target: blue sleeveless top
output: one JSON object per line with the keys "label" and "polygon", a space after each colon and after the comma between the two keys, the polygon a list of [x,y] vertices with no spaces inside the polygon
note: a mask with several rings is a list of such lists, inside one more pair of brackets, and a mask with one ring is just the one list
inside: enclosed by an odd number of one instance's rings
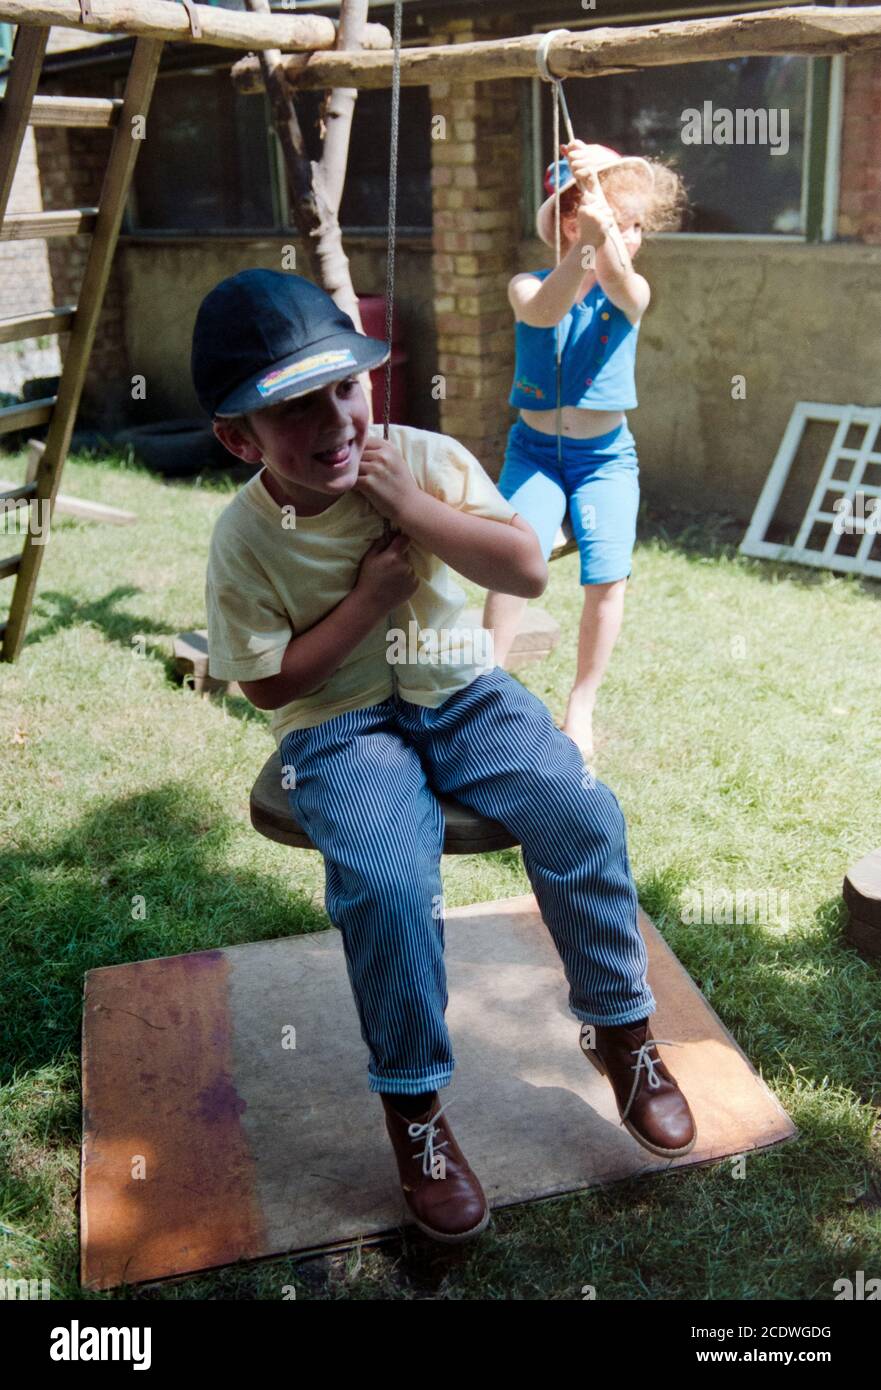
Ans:
{"label": "blue sleeveless top", "polygon": [[[600,410],[626,410],[637,406],[634,372],[637,341],[640,324],[633,325],[622,310],[610,302],[597,281],[582,301],[576,303],[559,324],[561,359],[561,405]],[[556,384],[555,329],[533,327],[519,320],[515,324],[515,375],[508,404],[527,409],[556,409]],[[533,272],[540,280],[546,278],[552,271],[548,269]]]}

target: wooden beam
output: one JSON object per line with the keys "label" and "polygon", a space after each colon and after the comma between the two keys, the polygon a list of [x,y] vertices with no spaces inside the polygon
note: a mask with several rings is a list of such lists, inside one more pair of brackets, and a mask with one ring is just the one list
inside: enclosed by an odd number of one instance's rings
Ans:
{"label": "wooden beam", "polygon": [[[573,31],[554,40],[549,52],[549,70],[557,77],[589,77],[686,63],[727,60],[756,55],[790,55],[819,56],[881,48],[881,5],[856,9],[843,9],[827,6],[790,7],[725,17]],[[404,49],[401,56],[401,85],[416,86],[441,81],[472,82],[538,75],[537,51],[543,35],[534,35],[481,42]],[[284,61],[287,80],[304,89],[344,86],[362,89],[391,87],[392,55],[375,53],[295,55]],[[259,64],[250,56],[233,64],[232,73],[237,90],[245,94],[261,90]]]}
{"label": "wooden beam", "polygon": [[[332,50],[336,42],[337,24],[330,17],[312,15],[283,15],[260,16],[198,4],[193,7],[201,32],[197,40],[193,37],[187,12],[183,5],[174,0],[90,0],[88,17],[82,19],[79,0],[0,0],[0,21],[37,27],[55,25],[117,36],[124,34],[166,40],[190,41],[241,49],[274,47],[284,51]],[[391,47],[391,36],[385,25],[366,24],[363,46],[371,50]]]}
{"label": "wooden beam", "polygon": [[85,98],[37,95],[33,99],[30,115],[30,125],[42,127],[53,126],[100,128],[112,128],[116,123],[122,104],[122,99],[104,98]]}
{"label": "wooden beam", "polygon": [[99,209],[93,207],[50,211],[7,214],[0,225],[0,241],[37,239],[86,234],[93,231]]}
{"label": "wooden beam", "polygon": [[38,336],[59,334],[68,331],[72,328],[76,306],[70,305],[0,319],[0,344],[15,341],[19,341]]}
{"label": "wooden beam", "polygon": [[40,426],[50,421],[57,398],[53,396],[29,402],[20,403],[0,408],[0,435]]}

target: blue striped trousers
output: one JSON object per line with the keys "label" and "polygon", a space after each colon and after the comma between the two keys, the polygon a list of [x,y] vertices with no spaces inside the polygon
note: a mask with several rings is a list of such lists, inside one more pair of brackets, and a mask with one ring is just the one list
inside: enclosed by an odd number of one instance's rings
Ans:
{"label": "blue striped trousers", "polygon": [[369,1057],[368,1089],[410,1095],[449,1085],[455,1062],[444,1016],[447,1004],[440,860],[444,831],[443,813],[434,792],[447,794],[509,828],[520,840],[524,865],[569,984],[569,1008],[577,1019],[594,1024],[622,1024],[645,1018],[657,1007],[646,977],[646,951],[637,926],[637,899],[628,857],[624,817],[613,791],[587,774],[576,744],[556,727],[546,706],[500,667],[493,667],[434,709],[391,698],[288,733],[280,743],[281,763],[293,770],[289,804],[325,860],[327,913],[342,935],[348,972]]}

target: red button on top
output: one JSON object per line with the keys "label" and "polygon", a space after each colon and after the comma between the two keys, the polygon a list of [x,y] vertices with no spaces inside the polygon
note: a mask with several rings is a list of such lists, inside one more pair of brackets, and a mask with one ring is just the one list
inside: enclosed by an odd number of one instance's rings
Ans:
{"label": "red button on top", "polygon": [[607,343],[609,339],[607,335],[601,335],[600,340],[603,343]]}

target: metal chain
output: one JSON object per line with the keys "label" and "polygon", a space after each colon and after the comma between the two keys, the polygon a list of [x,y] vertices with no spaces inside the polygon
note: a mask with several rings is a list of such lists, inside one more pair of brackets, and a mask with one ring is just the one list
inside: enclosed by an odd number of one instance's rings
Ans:
{"label": "metal chain", "polygon": [[[402,17],[402,0],[395,0],[393,27],[393,74],[391,104],[391,119],[389,171],[388,220],[386,297],[386,338],[391,347],[392,340],[395,285],[397,179],[400,119],[400,60]],[[392,376],[391,351],[385,369],[383,423],[384,439],[388,440],[391,402]]]}
{"label": "metal chain", "polygon": [[[385,365],[383,419],[383,440],[389,440],[392,380],[393,328],[395,282],[397,178],[400,122],[400,60],[402,21],[402,0],[395,0],[393,26],[393,68],[389,165],[388,221],[385,334],[389,347],[389,356]],[[394,702],[398,703],[399,691],[396,667],[391,665]],[[383,516],[383,534],[388,543],[394,530],[388,518]],[[393,626],[393,613],[387,616],[387,630]]]}
{"label": "metal chain", "polygon": [[[560,156],[559,124],[560,110],[560,82],[554,81],[553,113],[553,136],[555,157],[555,253],[556,267],[560,266],[561,254]],[[560,321],[555,324],[556,401],[557,464],[562,477],[562,426]]]}

